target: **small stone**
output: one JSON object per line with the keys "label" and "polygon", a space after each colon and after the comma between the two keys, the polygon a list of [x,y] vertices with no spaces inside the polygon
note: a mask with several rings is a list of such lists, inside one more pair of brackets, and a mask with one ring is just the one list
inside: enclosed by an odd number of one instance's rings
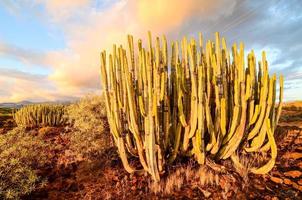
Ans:
{"label": "small stone", "polygon": [[302,174],[302,172],[297,170],[292,170],[294,171],[289,171],[284,173],[284,175],[289,177],[296,178],[301,176]]}
{"label": "small stone", "polygon": [[282,184],[283,182],[284,181],[280,178],[276,177],[270,177],[271,181],[275,182],[276,183]]}
{"label": "small stone", "polygon": [[116,187],[120,187],[121,184],[119,183],[121,182],[117,182],[116,185]]}
{"label": "small stone", "polygon": [[302,139],[301,138],[297,138],[294,142],[296,144],[301,144],[302,143]]}
{"label": "small stone", "polygon": [[72,183],[69,187],[69,190],[73,192],[77,192],[79,189],[78,185],[76,183]]}
{"label": "small stone", "polygon": [[226,180],[223,178],[221,178],[219,182],[219,183],[221,187],[221,188],[225,188],[226,184]]}
{"label": "small stone", "polygon": [[213,193],[206,191],[208,190],[204,190],[200,188],[201,191],[206,198],[211,197],[209,196]]}
{"label": "small stone", "polygon": [[79,186],[79,190],[84,190],[84,188],[85,188],[83,184],[80,184]]}
{"label": "small stone", "polygon": [[283,158],[288,159],[295,159],[296,160],[302,158],[302,153],[296,152],[288,152],[284,154],[283,157]]}
{"label": "small stone", "polygon": [[260,190],[265,190],[265,187],[259,184],[255,184],[254,187]]}
{"label": "small stone", "polygon": [[302,191],[302,186],[301,186],[294,182],[293,185],[294,188],[300,191]]}
{"label": "small stone", "polygon": [[279,172],[281,171],[273,171],[272,170],[271,175],[276,176],[282,177],[281,176],[283,175]]}
{"label": "small stone", "polygon": [[117,176],[113,176],[112,180],[113,179],[115,181],[119,181],[119,178]]}
{"label": "small stone", "polygon": [[282,181],[287,185],[291,185],[292,183],[293,182],[289,179],[286,178]]}
{"label": "small stone", "polygon": [[135,178],[132,179],[132,184],[133,184],[137,183],[137,179]]}

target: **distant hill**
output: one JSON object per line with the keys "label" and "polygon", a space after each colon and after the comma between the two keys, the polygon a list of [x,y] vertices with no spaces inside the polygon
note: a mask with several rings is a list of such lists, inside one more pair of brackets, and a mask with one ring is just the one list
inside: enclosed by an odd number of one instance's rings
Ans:
{"label": "distant hill", "polygon": [[26,101],[23,101],[15,103],[10,102],[4,103],[0,103],[0,108],[20,108],[27,105],[36,104],[48,103],[51,104],[69,104],[72,102],[70,101],[61,101],[45,102],[36,102]]}

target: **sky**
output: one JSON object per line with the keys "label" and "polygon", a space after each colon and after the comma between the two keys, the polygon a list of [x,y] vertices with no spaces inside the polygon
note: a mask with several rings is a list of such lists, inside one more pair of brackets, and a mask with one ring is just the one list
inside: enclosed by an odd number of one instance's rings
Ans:
{"label": "sky", "polygon": [[0,103],[7,102],[17,102],[25,100],[34,101],[44,101],[71,100],[76,99],[88,93],[101,93],[100,72],[100,61],[99,54],[104,49],[110,50],[113,43],[122,44],[126,43],[126,34],[132,34],[136,39],[141,38],[146,42],[147,31],[151,29],[153,36],[165,34],[169,41],[179,40],[184,36],[196,36],[201,31],[206,39],[213,39],[216,31],[226,38],[229,47],[235,42],[244,42],[246,51],[254,50],[259,59],[262,51],[266,51],[271,73],[281,73],[285,76],[284,101],[302,100],[302,0],[296,0],[190,0],[0,0]]}

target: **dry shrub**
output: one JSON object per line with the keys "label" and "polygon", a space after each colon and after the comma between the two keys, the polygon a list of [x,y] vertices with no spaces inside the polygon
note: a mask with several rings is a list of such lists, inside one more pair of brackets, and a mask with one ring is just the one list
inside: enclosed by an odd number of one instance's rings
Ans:
{"label": "dry shrub", "polygon": [[16,128],[3,135],[0,136],[0,199],[18,199],[22,196],[28,194],[34,190],[41,186],[45,183],[42,179],[37,173],[37,169],[41,168],[47,164],[47,157],[45,152],[48,146],[40,137],[36,137],[26,133],[23,128]]}
{"label": "dry shrub", "polygon": [[219,186],[220,176],[219,172],[218,172],[207,166],[202,166],[196,169],[194,169],[190,166],[185,166],[187,167],[182,166],[176,169],[176,171],[170,174],[167,178],[163,179],[159,182],[151,182],[149,186],[152,192],[156,194],[160,194],[158,193],[169,195],[173,193],[175,191],[179,191],[184,187],[186,186],[194,188],[198,188],[204,193],[208,192],[200,187],[207,186]]}
{"label": "dry shrub", "polygon": [[253,167],[260,167],[264,165],[264,163],[268,162],[269,157],[266,152],[256,152],[252,154],[252,157],[250,154],[246,154],[238,155],[241,165],[239,166],[235,165],[231,165],[235,168],[235,171],[239,174],[242,179],[243,180],[242,185],[243,188],[249,185],[249,173]]}
{"label": "dry shrub", "polygon": [[67,107],[67,113],[69,121],[73,128],[73,130],[71,133],[71,149],[80,154],[84,157],[91,159],[97,158],[103,151],[111,146],[110,134],[108,128],[106,117],[105,104],[102,96],[88,95],[77,102]]}

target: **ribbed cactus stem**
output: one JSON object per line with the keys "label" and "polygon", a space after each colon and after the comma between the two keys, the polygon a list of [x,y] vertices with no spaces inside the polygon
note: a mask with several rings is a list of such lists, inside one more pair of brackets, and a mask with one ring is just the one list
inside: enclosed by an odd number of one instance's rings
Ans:
{"label": "ribbed cactus stem", "polygon": [[[241,153],[245,153],[271,150],[271,160],[262,167],[252,167],[251,172],[259,174],[266,173],[271,169],[274,164],[277,152],[273,134],[281,114],[283,93],[283,76],[280,76],[279,85],[280,85],[279,102],[275,106],[277,81],[275,75],[270,77],[268,71],[268,64],[264,51],[257,69],[255,52],[251,51],[245,61],[244,44],[242,43],[233,45],[231,50],[227,49],[226,40],[216,33],[214,42],[209,40],[204,44],[202,34],[198,34],[198,41],[184,37],[181,41],[172,42],[171,52],[166,37],[156,37],[154,42],[150,31],[148,34],[148,44],[145,49],[142,39],[135,44],[133,36],[128,35],[128,45],[127,50],[122,46],[113,45],[112,52],[108,56],[104,50],[101,54],[101,74],[109,126],[125,169],[130,173],[139,171],[129,164],[129,158],[140,160],[142,170],[149,173],[154,181],[159,181],[167,163],[174,163],[178,155],[187,156],[193,156],[199,164],[205,164],[207,155],[217,159],[226,159],[231,158],[235,166],[242,167],[239,157]],[[34,112],[19,120],[22,122],[36,124],[40,121],[44,123],[50,122],[56,124],[60,123],[60,116],[46,117]],[[13,117],[17,119],[17,114]]]}

